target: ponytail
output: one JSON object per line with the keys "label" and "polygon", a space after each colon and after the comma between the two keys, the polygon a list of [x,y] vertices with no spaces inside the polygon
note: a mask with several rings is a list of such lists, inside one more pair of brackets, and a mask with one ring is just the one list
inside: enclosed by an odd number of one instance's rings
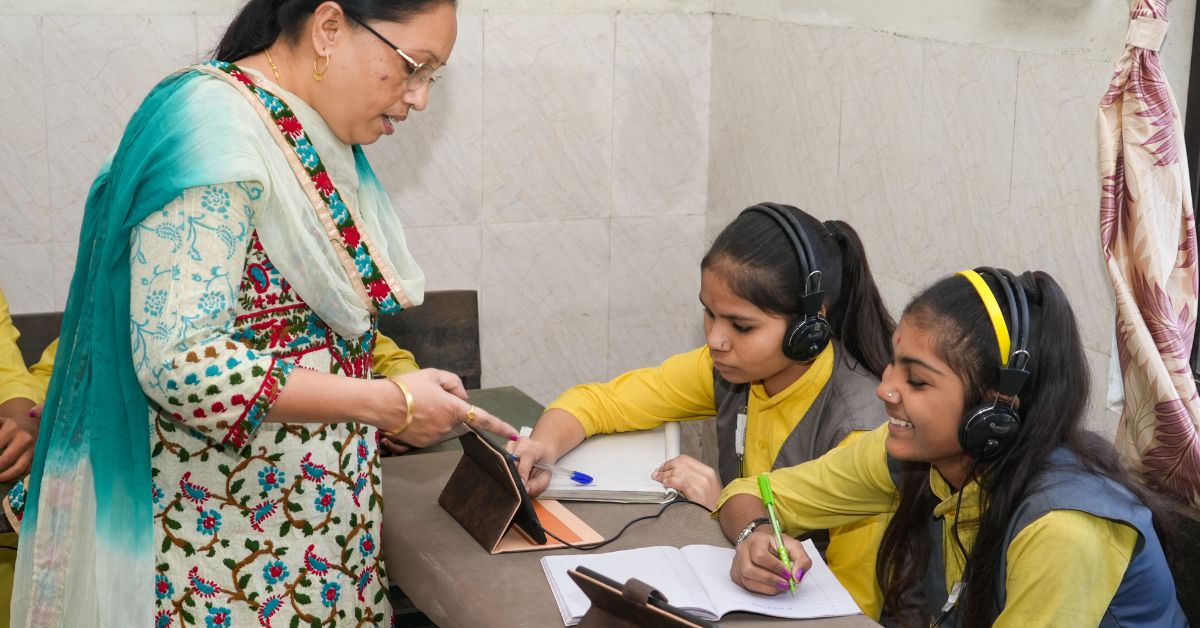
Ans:
{"label": "ponytail", "polygon": [[[281,36],[290,41],[295,41],[308,18],[324,0],[249,0],[230,24],[212,56],[215,60],[233,62],[267,49]],[[456,0],[340,0],[338,4],[349,18],[363,22],[376,21],[403,22],[438,5],[446,3],[456,5]]]}
{"label": "ponytail", "polygon": [[[833,335],[854,358],[878,378],[891,359],[891,339],[896,323],[884,307],[876,284],[871,274],[862,243],[853,228],[841,221],[821,222],[804,211],[788,205],[778,205],[795,216],[809,243],[817,268],[821,271],[826,317],[831,324]],[[702,269],[719,267],[735,294],[767,312],[794,317],[804,312],[801,297],[805,290],[805,279],[798,270],[795,249],[788,236],[772,219],[757,212],[743,212],[718,235],[701,262]]]}
{"label": "ponytail", "polygon": [[892,356],[892,337],[897,325],[886,308],[871,272],[863,245],[856,231],[844,221],[831,220],[823,223],[839,249],[842,269],[841,276],[842,291],[827,312],[835,337],[839,338],[843,346],[877,377],[882,377],[883,370],[890,363]]}

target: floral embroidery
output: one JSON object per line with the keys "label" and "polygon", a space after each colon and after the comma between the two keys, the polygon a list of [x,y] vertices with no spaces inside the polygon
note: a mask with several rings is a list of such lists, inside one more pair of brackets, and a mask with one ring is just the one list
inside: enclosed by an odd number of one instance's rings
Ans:
{"label": "floral embroidery", "polygon": [[161,316],[163,307],[166,301],[167,295],[166,290],[160,289],[150,292],[145,301],[143,312],[153,317]]}
{"label": "floral embroidery", "polygon": [[165,576],[159,573],[155,578],[155,591],[157,599],[170,598],[174,596],[174,588],[169,579]]}
{"label": "floral embroidery", "polygon": [[286,564],[281,561],[277,560],[268,563],[263,569],[263,578],[270,584],[277,584],[285,579],[290,575]]}
{"label": "floral embroidery", "polygon": [[[150,420],[156,544],[156,626],[244,626],[289,626],[295,617],[301,625],[388,625],[387,578],[378,547],[381,516],[379,466],[375,430],[362,425],[267,424],[262,422],[293,368],[305,368],[353,377],[370,377],[372,332],[351,340],[339,337],[321,322],[271,263],[250,223],[255,187],[230,184],[229,233],[247,232],[239,252],[227,258],[228,250],[216,229],[164,230],[185,234],[180,241],[155,235],[161,220],[177,225],[195,224],[202,215],[211,227],[214,214],[200,206],[203,188],[194,193],[192,212],[159,212],[138,227],[131,259],[145,258],[146,263],[132,262],[132,303],[143,304],[151,291],[164,288],[175,277],[199,287],[190,303],[178,303],[178,292],[167,291],[159,317],[143,313],[134,326],[139,377],[156,401]],[[224,308],[210,316],[197,303],[208,291],[224,296]],[[169,259],[178,260],[178,269],[162,265]],[[224,329],[224,336],[199,330]]]}
{"label": "floral embroidery", "polygon": [[273,489],[280,487],[286,480],[286,474],[274,466],[266,466],[258,472],[259,482],[263,489],[264,493]]}
{"label": "floral embroidery", "polygon": [[392,293],[364,243],[356,238],[356,244],[351,244],[346,237],[346,230],[356,227],[352,217],[346,209],[343,200],[337,199],[343,211],[336,211],[333,206],[333,197],[337,192],[328,172],[316,153],[300,122],[288,106],[271,93],[256,85],[246,77],[236,65],[220,61],[211,61],[207,65],[229,74],[244,84],[265,107],[289,144],[297,153],[301,163],[328,209],[340,236],[340,244],[355,262],[361,280],[368,290],[377,309],[385,313],[400,312],[401,306]]}
{"label": "floral embroidery", "polygon": [[201,511],[197,521],[197,531],[203,534],[211,536],[216,534],[221,526],[221,514],[215,510],[209,510],[205,511]]}
{"label": "floral embroidery", "polygon": [[322,590],[322,601],[325,607],[332,607],[337,601],[340,595],[340,586],[335,582],[328,582]]}
{"label": "floral embroidery", "polygon": [[314,502],[315,508],[320,512],[327,512],[334,506],[336,493],[333,489],[322,486],[318,488],[318,495]]}
{"label": "floral embroidery", "polygon": [[223,214],[227,212],[232,205],[230,193],[222,187],[216,186],[208,186],[204,191],[201,200],[201,207],[211,212],[215,212]]}
{"label": "floral embroidery", "polygon": [[205,617],[207,628],[231,628],[232,624],[232,616],[229,608],[221,607],[210,607],[206,619]]}
{"label": "floral embroidery", "polygon": [[226,305],[225,296],[218,292],[206,292],[200,299],[198,304],[201,310],[210,316],[215,316],[225,309]]}

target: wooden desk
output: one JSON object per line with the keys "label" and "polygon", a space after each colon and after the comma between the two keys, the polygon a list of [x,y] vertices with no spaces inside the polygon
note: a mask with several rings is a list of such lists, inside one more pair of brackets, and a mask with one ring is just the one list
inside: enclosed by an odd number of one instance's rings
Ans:
{"label": "wooden desk", "polygon": [[[491,556],[437,504],[437,498],[462,452],[448,450],[421,455],[391,457],[383,461],[384,524],[382,530],[382,549],[390,579],[433,621],[443,628],[474,628],[480,626],[546,628],[562,625],[561,616],[538,559],[546,555],[575,553],[572,549]],[[681,546],[697,543],[729,546],[716,521],[694,506],[682,504],[669,508],[659,519],[635,524],[622,538],[599,551],[610,551],[657,545]],[[613,536],[627,520],[656,511],[656,505],[623,505],[571,502],[568,507],[604,536]],[[790,625],[847,628],[877,626],[862,616],[803,621],[777,620],[749,614],[729,614],[721,625],[752,626]]]}

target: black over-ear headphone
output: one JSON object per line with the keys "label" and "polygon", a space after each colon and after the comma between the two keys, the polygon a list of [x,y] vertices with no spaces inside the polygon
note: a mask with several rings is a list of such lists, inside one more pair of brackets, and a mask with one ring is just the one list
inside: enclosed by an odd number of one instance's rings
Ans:
{"label": "black over-ear headphone", "polygon": [[741,213],[758,212],[767,215],[777,223],[791,242],[798,261],[804,288],[802,296],[802,313],[791,321],[783,337],[782,352],[787,358],[797,361],[809,361],[814,359],[823,351],[830,341],[831,331],[829,324],[820,312],[824,297],[821,287],[822,272],[817,268],[811,245],[797,217],[787,207],[772,203],[760,203],[746,209]]}
{"label": "black over-ear headphone", "polygon": [[[979,268],[958,273],[970,281],[982,300],[995,329],[1001,357],[1001,368],[996,400],[977,407],[965,413],[959,432],[959,441],[964,451],[976,460],[984,462],[996,459],[1010,449],[1015,442],[1021,428],[1021,418],[1015,406],[1018,396],[1028,377],[1030,316],[1027,294],[1019,280],[1010,271],[988,267]],[[1006,302],[1011,325],[1006,325],[994,292],[984,279],[983,275],[991,276],[1002,289]]]}

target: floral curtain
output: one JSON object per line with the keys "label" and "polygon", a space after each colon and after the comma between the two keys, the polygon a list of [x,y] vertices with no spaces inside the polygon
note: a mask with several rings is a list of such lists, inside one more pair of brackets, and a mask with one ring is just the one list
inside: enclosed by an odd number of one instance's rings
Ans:
{"label": "floral curtain", "polygon": [[1189,363],[1197,318],[1197,252],[1195,222],[1190,196],[1188,168],[1184,155],[1182,118],[1162,68],[1158,51],[1167,31],[1167,0],[1134,0],[1126,45],[1099,109],[1102,192],[1100,220],[1102,246],[1116,298],[1116,343],[1126,399],[1117,433],[1117,445],[1129,465],[1158,489],[1200,510],[1200,401]]}

